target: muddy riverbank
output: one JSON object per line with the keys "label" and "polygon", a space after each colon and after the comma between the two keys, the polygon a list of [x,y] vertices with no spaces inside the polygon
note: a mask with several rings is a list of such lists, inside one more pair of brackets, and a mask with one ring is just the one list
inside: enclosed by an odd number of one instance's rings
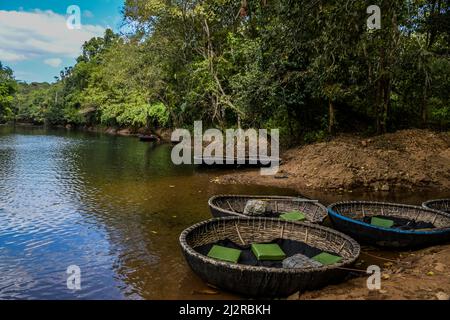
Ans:
{"label": "muddy riverbank", "polygon": [[241,171],[220,177],[219,183],[257,184],[292,188],[296,190],[315,189],[343,190],[364,189],[376,191],[387,191],[399,189],[422,189],[427,188],[443,190],[450,190],[450,132],[439,133],[427,130],[414,129],[401,131],[369,138],[346,135],[341,135],[327,142],[316,143],[291,149],[281,155],[283,162],[277,175],[273,176],[261,176],[259,170]]}
{"label": "muddy riverbank", "polygon": [[[449,268],[450,254],[450,245],[442,245],[416,251],[400,253],[396,259],[385,259],[381,267],[381,290],[368,290],[366,283],[369,275],[360,276],[337,285],[328,286],[322,290],[307,292],[300,294],[295,294],[289,298],[296,299],[356,300],[420,299],[433,300],[448,300],[450,296],[450,272]],[[360,262],[368,258],[363,251]]]}
{"label": "muddy riverbank", "polygon": [[[283,163],[277,176],[261,176],[259,170],[238,171],[218,177],[215,182],[227,184],[256,184],[290,188],[310,197],[320,199],[322,202],[363,198],[369,200],[397,201],[413,204],[420,204],[416,200],[396,199],[395,194],[409,193],[413,196],[419,192],[428,194],[430,198],[450,195],[450,134],[433,132],[428,130],[405,130],[370,138],[342,135],[328,141],[290,149],[282,155]],[[392,256],[386,252],[380,252],[376,249],[364,247],[360,258],[355,266],[354,278],[336,285],[332,285],[319,290],[292,295],[290,299],[435,299],[449,300],[450,290],[449,276],[450,244],[413,251],[392,252]],[[364,271],[371,263],[380,266],[382,273],[381,290],[368,290],[366,283],[368,276]],[[329,200],[323,194],[335,194]],[[375,260],[371,253],[379,258]]]}

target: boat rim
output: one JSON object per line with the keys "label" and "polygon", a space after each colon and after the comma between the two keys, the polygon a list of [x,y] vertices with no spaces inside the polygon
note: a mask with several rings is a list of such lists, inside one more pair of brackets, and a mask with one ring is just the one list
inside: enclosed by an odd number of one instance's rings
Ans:
{"label": "boat rim", "polygon": [[437,210],[443,212],[443,211],[429,207],[428,205],[432,203],[443,202],[449,202],[450,204],[450,198],[443,198],[439,199],[434,199],[428,200],[422,203],[422,207],[426,209]]}
{"label": "boat rim", "polygon": [[209,206],[214,209],[219,210],[226,213],[247,218],[249,216],[244,214],[240,212],[233,211],[220,207],[213,203],[216,199],[225,197],[232,198],[242,197],[243,198],[247,197],[250,198],[258,199],[266,197],[270,198],[270,200],[274,200],[278,199],[283,200],[292,200],[302,202],[312,202],[316,204],[320,207],[327,213],[327,208],[317,200],[310,199],[306,198],[291,196],[287,196],[265,195],[247,195],[225,194],[221,194],[219,195],[215,195],[209,198],[208,203]]}
{"label": "boat rim", "polygon": [[[204,262],[237,270],[243,270],[257,272],[267,272],[284,274],[285,273],[289,274],[306,273],[331,270],[336,269],[354,263],[358,258],[361,252],[361,248],[358,242],[349,236],[336,230],[316,224],[305,222],[295,222],[285,221],[274,218],[224,217],[219,218],[214,218],[197,223],[184,230],[179,237],[180,244],[185,251],[190,255],[196,257]],[[196,251],[192,246],[188,244],[186,238],[189,233],[202,226],[222,220],[238,221],[249,220],[247,221],[257,220],[263,220],[276,222],[285,224],[290,224],[296,227],[303,226],[322,230],[333,234],[344,239],[350,243],[353,248],[352,257],[342,260],[341,262],[326,266],[317,267],[295,268],[279,268],[260,266],[252,266],[243,264],[226,262],[211,258]]]}
{"label": "boat rim", "polygon": [[437,214],[442,215],[450,219],[450,215],[438,210],[413,205],[392,203],[387,202],[367,201],[341,201],[332,204],[327,207],[329,215],[333,216],[336,218],[360,225],[371,229],[380,230],[388,232],[398,233],[403,234],[429,235],[434,234],[442,234],[450,232],[450,226],[442,228],[436,228],[432,230],[427,231],[415,230],[404,230],[389,228],[380,227],[369,224],[362,221],[350,218],[344,215],[340,214],[333,210],[333,207],[343,204],[375,204],[392,206],[397,207],[405,207],[423,210],[431,211]]}

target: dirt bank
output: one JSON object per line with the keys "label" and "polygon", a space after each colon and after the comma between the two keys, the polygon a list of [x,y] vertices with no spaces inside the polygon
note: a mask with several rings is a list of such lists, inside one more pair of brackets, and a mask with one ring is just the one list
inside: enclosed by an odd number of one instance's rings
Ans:
{"label": "dirt bank", "polygon": [[[338,285],[329,286],[321,290],[308,292],[299,295],[297,294],[290,297],[292,299],[338,299],[342,300],[355,299],[419,299],[448,300],[450,293],[450,271],[449,267],[450,255],[450,245],[438,246],[413,252],[402,253],[399,258],[392,261],[387,261],[380,267],[382,271],[381,282],[381,289],[372,291],[367,289],[367,275],[352,279],[348,281]],[[360,257],[364,259],[364,253]]]}
{"label": "dirt bank", "polygon": [[423,188],[439,188],[443,190],[450,190],[450,132],[444,133],[437,133],[432,131],[415,129],[401,131],[369,138],[345,135],[339,136],[330,141],[303,146],[289,150],[282,155],[283,163],[278,174],[274,176],[261,176],[259,170],[241,171],[220,177],[219,182],[224,183],[238,183],[259,184],[291,188],[299,190],[310,189],[342,189],[347,190],[359,188],[386,191],[398,188],[414,189]]}

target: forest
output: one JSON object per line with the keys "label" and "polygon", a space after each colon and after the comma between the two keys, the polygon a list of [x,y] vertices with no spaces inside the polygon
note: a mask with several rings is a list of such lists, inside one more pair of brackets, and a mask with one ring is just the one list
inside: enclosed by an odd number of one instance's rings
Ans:
{"label": "forest", "polygon": [[[282,138],[289,143],[315,141],[340,132],[356,132],[364,134],[379,134],[412,127],[431,127],[447,131],[450,124],[450,0],[404,0],[398,1],[328,0],[126,0],[123,9],[123,23],[129,31],[119,35],[108,29],[102,37],[92,39],[85,43],[75,65],[63,69],[52,84],[15,82],[12,70],[0,64],[0,122],[12,121],[51,125],[68,125],[81,127],[98,126],[125,128],[191,128],[196,119],[221,129],[237,127],[250,128],[279,128]],[[375,3],[381,8],[381,29],[369,29],[367,7]]]}

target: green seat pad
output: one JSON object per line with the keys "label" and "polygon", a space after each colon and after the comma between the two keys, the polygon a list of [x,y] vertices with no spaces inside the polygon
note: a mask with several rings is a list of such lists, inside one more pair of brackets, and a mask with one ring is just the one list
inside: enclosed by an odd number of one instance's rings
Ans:
{"label": "green seat pad", "polygon": [[235,263],[237,263],[239,259],[241,252],[242,251],[237,249],[231,248],[229,248],[217,245],[213,245],[208,254],[208,257],[213,258],[219,260]]}
{"label": "green seat pad", "polygon": [[336,263],[337,263],[342,260],[342,257],[333,255],[326,252],[323,252],[311,258],[314,260],[321,263],[323,265],[330,265]]}
{"label": "green seat pad", "polygon": [[394,221],[392,220],[375,217],[372,217],[371,220],[371,225],[372,225],[385,228],[390,228],[394,225]]}
{"label": "green seat pad", "polygon": [[289,221],[302,221],[306,219],[305,214],[299,211],[293,211],[291,212],[285,213],[279,216],[281,219]]}
{"label": "green seat pad", "polygon": [[283,251],[278,244],[274,244],[273,243],[269,244],[252,244],[251,246],[251,250],[258,260],[265,260],[276,261],[285,259],[286,255]]}

